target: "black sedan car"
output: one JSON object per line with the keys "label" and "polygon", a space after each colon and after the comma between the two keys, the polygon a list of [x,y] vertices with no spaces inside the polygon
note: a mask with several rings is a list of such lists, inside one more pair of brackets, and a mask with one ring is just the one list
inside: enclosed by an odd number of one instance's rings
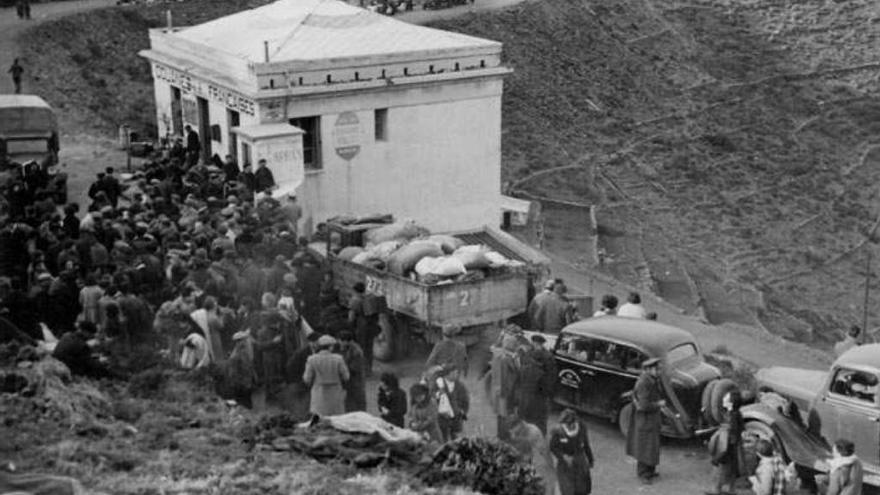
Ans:
{"label": "black sedan car", "polygon": [[622,432],[627,428],[632,411],[631,392],[641,371],[641,363],[650,358],[661,358],[661,380],[663,391],[670,413],[663,417],[662,434],[669,437],[687,438],[703,431],[710,431],[719,421],[717,410],[723,396],[735,386],[730,380],[719,380],[721,375],[717,368],[705,362],[692,335],[687,331],[657,322],[638,319],[607,316],[583,320],[565,327],[553,341],[553,351],[559,370],[555,392],[555,402],[598,416],[607,417],[620,425]]}

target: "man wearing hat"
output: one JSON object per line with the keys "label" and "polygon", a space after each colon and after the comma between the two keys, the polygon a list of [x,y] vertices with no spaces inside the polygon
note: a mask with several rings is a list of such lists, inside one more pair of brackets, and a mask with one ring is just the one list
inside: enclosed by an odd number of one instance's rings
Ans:
{"label": "man wearing hat", "polygon": [[345,414],[345,393],[343,385],[350,377],[349,371],[341,355],[333,353],[332,350],[336,343],[336,339],[328,335],[323,335],[317,341],[318,352],[307,359],[302,381],[311,389],[310,400],[310,412],[321,416]]}
{"label": "man wearing hat", "polygon": [[660,358],[652,358],[645,360],[642,364],[643,371],[636,383],[632,393],[633,411],[627,435],[626,450],[627,455],[635,458],[637,462],[637,475],[643,483],[650,484],[657,475],[656,467],[659,463],[661,422],[662,411],[665,406],[659,377],[660,369]]}
{"label": "man wearing hat", "polygon": [[556,334],[567,324],[567,316],[569,309],[569,304],[565,297],[566,287],[562,279],[554,279],[546,282],[543,291],[534,298],[528,308],[528,312],[532,329],[542,332]]}
{"label": "man wearing hat", "polygon": [[435,344],[425,364],[426,369],[438,367],[444,371],[455,369],[463,376],[467,377],[468,365],[467,350],[465,345],[453,337],[460,332],[461,328],[456,325],[446,324],[441,327],[442,339]]}
{"label": "man wearing hat", "polygon": [[255,192],[265,192],[267,193],[273,189],[276,185],[272,171],[267,166],[267,161],[261,158],[258,162],[258,168],[254,175],[255,181]]}

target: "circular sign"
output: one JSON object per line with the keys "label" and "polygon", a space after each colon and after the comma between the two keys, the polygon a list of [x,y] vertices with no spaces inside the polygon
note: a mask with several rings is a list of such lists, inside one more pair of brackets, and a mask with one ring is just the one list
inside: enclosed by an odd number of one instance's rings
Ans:
{"label": "circular sign", "polygon": [[334,144],[336,152],[340,157],[346,160],[351,160],[360,152],[362,135],[360,122],[355,113],[351,112],[345,112],[339,115],[334,125]]}

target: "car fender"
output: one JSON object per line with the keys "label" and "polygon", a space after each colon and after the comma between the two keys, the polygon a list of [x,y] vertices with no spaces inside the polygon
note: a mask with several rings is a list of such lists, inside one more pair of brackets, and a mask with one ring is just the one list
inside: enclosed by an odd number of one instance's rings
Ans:
{"label": "car fender", "polygon": [[778,437],[782,444],[789,459],[799,465],[821,472],[827,472],[828,468],[826,460],[831,457],[830,448],[824,440],[808,433],[806,429],[798,422],[784,415],[779,411],[762,403],[757,403],[742,407],[741,411],[744,422],[755,421],[763,423],[771,428]]}

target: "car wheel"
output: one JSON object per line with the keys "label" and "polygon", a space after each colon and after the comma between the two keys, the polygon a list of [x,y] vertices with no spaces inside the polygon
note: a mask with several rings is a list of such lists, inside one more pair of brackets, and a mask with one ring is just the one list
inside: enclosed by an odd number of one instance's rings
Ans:
{"label": "car wheel", "polygon": [[712,419],[718,424],[722,423],[724,419],[724,413],[723,400],[726,395],[731,392],[739,388],[733,380],[725,378],[717,381],[711,392],[710,410]]}
{"label": "car wheel", "polygon": [[618,427],[620,431],[625,438],[627,437],[631,422],[633,414],[633,404],[627,404],[619,410],[617,419]]}
{"label": "car wheel", "polygon": [[712,425],[716,424],[711,415],[711,404],[712,392],[719,380],[713,380],[707,384],[703,390],[701,397],[701,412],[703,420],[705,421],[707,425]]}

